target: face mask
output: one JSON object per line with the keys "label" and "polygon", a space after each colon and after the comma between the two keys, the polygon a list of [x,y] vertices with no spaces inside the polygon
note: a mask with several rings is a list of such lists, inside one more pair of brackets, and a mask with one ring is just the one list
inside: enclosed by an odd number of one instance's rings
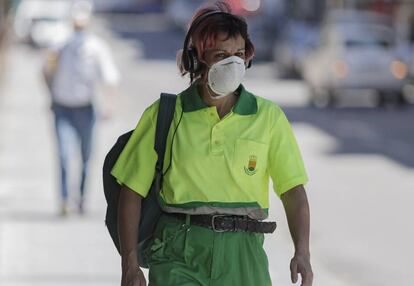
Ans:
{"label": "face mask", "polygon": [[239,86],[244,78],[245,72],[245,64],[243,59],[239,57],[235,56],[231,56],[212,65],[209,70],[208,75],[208,84],[210,88],[214,93],[219,95],[218,96],[211,97],[215,99],[221,98],[230,94],[236,90]]}

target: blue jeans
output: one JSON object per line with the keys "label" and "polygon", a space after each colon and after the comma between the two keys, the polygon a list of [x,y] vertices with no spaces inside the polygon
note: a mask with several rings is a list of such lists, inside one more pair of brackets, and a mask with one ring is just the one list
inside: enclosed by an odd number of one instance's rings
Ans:
{"label": "blue jeans", "polygon": [[[85,183],[87,175],[88,164],[91,152],[91,148],[93,129],[95,121],[95,114],[92,104],[84,107],[67,107],[55,104],[52,107],[55,119],[55,129],[57,138],[61,175],[61,195],[62,201],[66,201],[68,197],[68,182],[67,182],[69,162],[69,151],[74,149],[69,145],[74,140],[66,140],[66,135],[67,127],[72,128],[76,133],[78,141],[80,144],[82,164],[80,188],[80,200],[83,201],[85,190]],[[79,148],[78,143],[76,147]]]}

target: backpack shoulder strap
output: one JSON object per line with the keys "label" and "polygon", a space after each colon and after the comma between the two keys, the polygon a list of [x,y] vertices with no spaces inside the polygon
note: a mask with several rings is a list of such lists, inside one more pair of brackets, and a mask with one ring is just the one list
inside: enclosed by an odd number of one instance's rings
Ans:
{"label": "backpack shoulder strap", "polygon": [[157,117],[157,121],[155,139],[155,143],[154,147],[158,155],[156,166],[156,173],[161,174],[163,169],[163,165],[167,139],[171,123],[174,116],[176,101],[176,95],[174,94],[161,93],[160,100],[159,109]]}

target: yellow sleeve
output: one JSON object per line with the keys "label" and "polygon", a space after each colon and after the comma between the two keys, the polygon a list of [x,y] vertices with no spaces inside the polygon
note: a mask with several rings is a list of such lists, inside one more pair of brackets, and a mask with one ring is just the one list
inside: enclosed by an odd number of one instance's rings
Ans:
{"label": "yellow sleeve", "polygon": [[146,109],[140,119],[127,144],[121,153],[112,170],[111,174],[117,179],[119,183],[125,185],[137,193],[144,197],[146,197],[151,186],[155,173],[155,167],[157,159],[157,154],[154,148],[156,124],[156,118],[159,104],[154,104]]}
{"label": "yellow sleeve", "polygon": [[284,113],[280,108],[274,117],[275,121],[271,129],[271,135],[269,153],[269,173],[272,179],[275,193],[280,197],[285,192],[299,185],[305,184],[308,180],[307,174],[304,165],[301,154],[291,127],[289,122]]}

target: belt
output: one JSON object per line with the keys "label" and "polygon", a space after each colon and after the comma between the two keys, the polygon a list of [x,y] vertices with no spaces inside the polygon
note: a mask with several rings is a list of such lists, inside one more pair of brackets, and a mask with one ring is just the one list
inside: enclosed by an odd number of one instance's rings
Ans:
{"label": "belt", "polygon": [[[263,222],[256,220],[250,218],[246,216],[226,215],[217,214],[219,215],[190,215],[190,224],[198,226],[205,227],[211,229],[216,232],[236,232],[241,231],[257,233],[273,233],[276,228],[276,222]],[[165,213],[166,215],[171,216],[177,218],[181,220],[186,220],[188,214],[178,213]]]}

